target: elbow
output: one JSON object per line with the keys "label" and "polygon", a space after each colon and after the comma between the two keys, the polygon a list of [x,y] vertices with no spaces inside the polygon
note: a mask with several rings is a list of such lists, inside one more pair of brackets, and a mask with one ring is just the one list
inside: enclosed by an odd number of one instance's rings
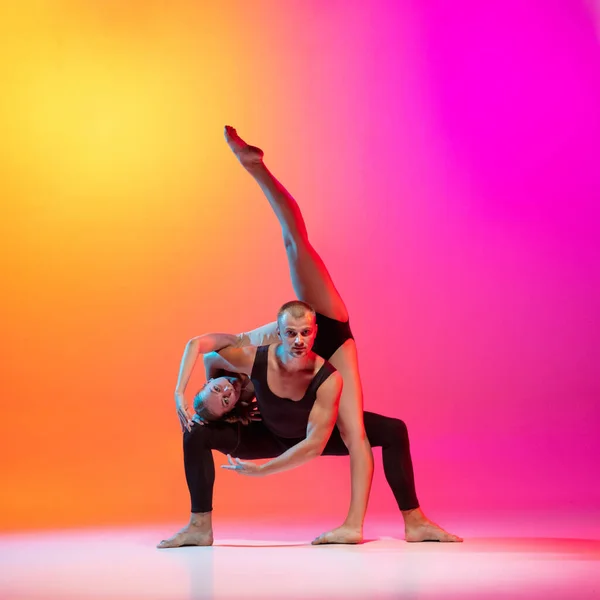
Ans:
{"label": "elbow", "polygon": [[196,336],[188,340],[186,347],[187,350],[197,351],[199,347],[200,341],[200,336]]}
{"label": "elbow", "polygon": [[312,436],[309,438],[307,438],[306,451],[306,456],[310,459],[316,458],[322,454],[324,450],[328,440],[328,438],[323,436]]}

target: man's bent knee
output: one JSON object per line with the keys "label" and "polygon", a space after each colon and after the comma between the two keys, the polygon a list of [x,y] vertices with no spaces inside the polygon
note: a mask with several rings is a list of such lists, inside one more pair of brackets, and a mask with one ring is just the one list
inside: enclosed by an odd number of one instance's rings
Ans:
{"label": "man's bent knee", "polygon": [[388,438],[393,441],[401,440],[404,442],[408,442],[408,430],[405,422],[399,419],[395,418],[391,418],[386,422],[385,429],[385,433]]}

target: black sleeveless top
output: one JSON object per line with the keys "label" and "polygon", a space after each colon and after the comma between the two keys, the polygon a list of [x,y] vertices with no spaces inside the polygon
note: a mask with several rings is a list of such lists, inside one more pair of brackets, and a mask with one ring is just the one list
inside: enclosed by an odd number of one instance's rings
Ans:
{"label": "black sleeveless top", "polygon": [[325,316],[316,312],[316,322],[318,327],[316,339],[312,350],[318,355],[328,361],[336,350],[344,344],[348,339],[354,339],[350,328],[349,321],[343,322]]}
{"label": "black sleeveless top", "polygon": [[251,375],[251,379],[255,389],[256,398],[263,422],[268,429],[278,436],[284,438],[305,438],[309,414],[315,402],[318,388],[336,369],[326,360],[308,386],[302,400],[295,401],[275,395],[270,389],[267,382],[269,345],[258,347]]}

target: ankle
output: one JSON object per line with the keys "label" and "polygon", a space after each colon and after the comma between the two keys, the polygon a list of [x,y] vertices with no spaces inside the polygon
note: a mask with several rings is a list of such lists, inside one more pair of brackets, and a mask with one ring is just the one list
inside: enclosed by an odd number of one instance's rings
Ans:
{"label": "ankle", "polygon": [[244,165],[244,167],[248,172],[257,182],[261,183],[269,180],[270,173],[264,163],[262,161],[254,163],[248,165]]}
{"label": "ankle", "polygon": [[361,533],[362,535],[363,527],[363,523],[359,520],[350,519],[346,519],[343,523],[341,527],[347,528]]}
{"label": "ankle", "polygon": [[205,513],[192,513],[190,519],[189,526],[208,532],[212,531],[212,512],[207,512]]}
{"label": "ankle", "polygon": [[412,526],[421,524],[427,520],[422,510],[418,506],[417,508],[406,510],[401,511],[404,520],[405,526]]}

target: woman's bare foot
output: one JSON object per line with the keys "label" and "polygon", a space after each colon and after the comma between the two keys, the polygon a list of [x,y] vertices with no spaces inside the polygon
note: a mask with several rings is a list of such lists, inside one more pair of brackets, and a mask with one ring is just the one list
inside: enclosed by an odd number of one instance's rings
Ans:
{"label": "woman's bare foot", "polygon": [[170,538],[161,541],[156,548],[174,548],[184,546],[212,546],[213,542],[212,517],[212,512],[205,513],[192,513],[189,524]]}
{"label": "woman's bare foot", "polygon": [[358,544],[363,541],[362,530],[343,525],[333,530],[325,533],[324,533],[312,541],[312,545],[333,544]]}
{"label": "woman's bare foot", "polygon": [[212,532],[207,532],[198,527],[188,525],[171,537],[165,540],[162,540],[157,546],[159,549],[180,547],[185,546],[212,546],[213,542],[213,536]]}
{"label": "woman's bare foot", "polygon": [[427,541],[450,542],[461,542],[464,540],[458,536],[449,533],[433,522],[426,518],[420,508],[402,512],[405,522],[405,538],[407,542],[422,542]]}
{"label": "woman's bare foot", "polygon": [[254,166],[261,165],[264,154],[262,150],[256,147],[248,145],[245,141],[241,139],[234,128],[226,125],[224,133],[226,141],[230,148],[245,168],[250,169]]}

